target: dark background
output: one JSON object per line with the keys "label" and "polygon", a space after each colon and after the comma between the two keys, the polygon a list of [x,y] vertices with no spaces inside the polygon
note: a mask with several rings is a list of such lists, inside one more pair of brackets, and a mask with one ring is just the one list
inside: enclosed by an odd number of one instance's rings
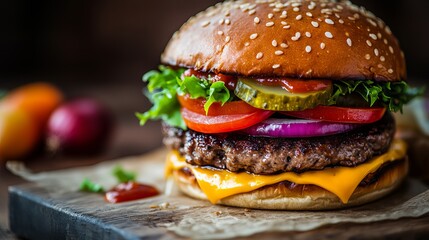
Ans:
{"label": "dark background", "polygon": [[[212,0],[159,0],[155,1],[137,0],[96,0],[92,1],[82,0],[42,1],[32,0],[12,0],[0,2],[0,85],[14,86],[23,81],[45,80],[60,84],[88,84],[95,83],[101,87],[106,84],[128,84],[135,87],[139,86],[140,77],[146,71],[156,67],[159,62],[159,56],[172,34],[191,16],[218,1]],[[408,61],[408,71],[410,79],[424,79],[429,77],[429,73],[426,69],[429,65],[429,48],[428,41],[429,19],[425,16],[429,7],[429,0],[403,0],[375,1],[355,0],[356,4],[364,6],[386,21],[399,39]]]}

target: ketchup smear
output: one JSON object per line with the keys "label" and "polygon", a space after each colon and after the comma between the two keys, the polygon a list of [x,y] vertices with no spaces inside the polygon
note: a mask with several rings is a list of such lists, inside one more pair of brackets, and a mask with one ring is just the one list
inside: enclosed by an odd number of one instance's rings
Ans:
{"label": "ketchup smear", "polygon": [[152,186],[139,183],[130,181],[130,182],[123,183],[119,184],[109,191],[105,193],[105,200],[111,203],[117,203],[129,201],[146,198],[158,195],[159,191]]}

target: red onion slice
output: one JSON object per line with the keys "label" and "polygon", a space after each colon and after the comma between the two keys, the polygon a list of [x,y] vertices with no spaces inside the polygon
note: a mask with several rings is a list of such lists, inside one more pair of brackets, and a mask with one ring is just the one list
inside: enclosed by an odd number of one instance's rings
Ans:
{"label": "red onion slice", "polygon": [[297,138],[312,137],[332,135],[349,131],[359,127],[359,124],[339,123],[328,122],[316,120],[292,119],[286,119],[270,118],[250,127],[242,130],[242,132],[255,136],[271,137],[280,138]]}

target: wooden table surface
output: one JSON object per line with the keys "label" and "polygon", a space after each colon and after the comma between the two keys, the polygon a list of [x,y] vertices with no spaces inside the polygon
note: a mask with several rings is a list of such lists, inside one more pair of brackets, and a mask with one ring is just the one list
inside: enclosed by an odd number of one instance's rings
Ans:
{"label": "wooden table surface", "polygon": [[[149,104],[145,98],[141,95],[141,90],[139,87],[117,84],[112,84],[101,87],[97,86],[87,86],[83,89],[78,87],[66,87],[69,96],[92,96],[106,104],[110,108],[114,114],[116,126],[113,136],[108,149],[100,155],[94,156],[83,156],[79,157],[55,155],[39,154],[26,161],[26,165],[31,169],[36,172],[70,168],[89,165],[104,161],[113,160],[120,157],[135,155],[147,152],[161,146],[162,142],[159,122],[150,122],[144,127],[140,127],[134,116],[134,111],[142,111],[148,108]],[[3,166],[0,166],[0,239],[17,239],[8,229],[8,186],[24,183],[26,181],[12,174]],[[405,225],[398,225],[398,221],[389,221],[378,223],[378,233],[382,234],[387,229],[395,228],[395,231],[389,231],[392,237],[402,237],[406,236],[415,237],[420,237],[429,233],[429,215],[423,218],[407,220]],[[325,227],[316,231],[318,236],[322,239],[329,238],[336,236],[344,238],[355,236],[356,231],[362,232],[362,238],[375,236],[366,232],[371,229],[370,224],[356,225],[345,225]],[[314,235],[314,231],[295,234],[287,234],[291,239],[306,239]],[[273,233],[268,236],[273,239],[284,235],[280,233]],[[429,177],[425,184],[429,184]]]}

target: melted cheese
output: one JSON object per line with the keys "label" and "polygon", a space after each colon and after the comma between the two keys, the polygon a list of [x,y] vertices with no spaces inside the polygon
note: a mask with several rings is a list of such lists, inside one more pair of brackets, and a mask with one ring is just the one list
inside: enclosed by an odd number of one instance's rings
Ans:
{"label": "melted cheese", "polygon": [[329,191],[338,196],[343,203],[347,203],[349,199],[359,184],[368,174],[376,171],[384,163],[401,159],[406,155],[406,144],[401,140],[395,140],[392,144],[388,152],[356,167],[338,167],[315,171],[310,171],[299,174],[292,172],[287,172],[275,175],[257,175],[244,172],[240,173],[235,173],[224,170],[220,170],[196,167],[186,163],[184,159],[177,151],[171,151],[167,158],[166,173],[167,176],[171,175],[173,170],[178,170],[184,167],[191,169],[201,189],[213,204],[226,197],[241,193],[253,191],[264,186],[286,181],[293,182],[297,184],[309,184],[316,185]]}

